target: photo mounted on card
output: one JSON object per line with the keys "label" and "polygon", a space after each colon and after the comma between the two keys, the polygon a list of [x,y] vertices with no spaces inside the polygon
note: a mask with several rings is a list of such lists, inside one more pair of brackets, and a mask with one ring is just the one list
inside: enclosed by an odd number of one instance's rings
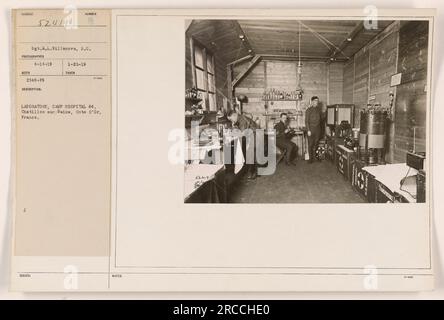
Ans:
{"label": "photo mounted on card", "polygon": [[304,19],[197,19],[186,21],[185,42],[186,82],[185,105],[185,126],[187,133],[185,152],[185,202],[264,203],[410,203],[425,202],[425,178],[424,161],[426,152],[427,114],[428,106],[425,92],[410,90],[414,86],[423,87],[427,79],[429,42],[429,20],[382,20],[318,18]]}
{"label": "photo mounted on card", "polygon": [[11,281],[12,289],[22,291],[263,291],[416,291],[433,289],[432,246],[431,134],[434,9],[381,10],[373,6],[350,10],[240,10],[80,9],[72,6],[58,9],[17,9],[12,11],[14,74],[14,158],[13,197],[14,226]]}

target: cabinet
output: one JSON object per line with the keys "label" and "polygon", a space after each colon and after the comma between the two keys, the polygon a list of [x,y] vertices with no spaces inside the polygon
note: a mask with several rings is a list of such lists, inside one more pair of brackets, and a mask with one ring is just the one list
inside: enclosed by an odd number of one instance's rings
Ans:
{"label": "cabinet", "polygon": [[353,164],[352,175],[352,184],[355,190],[365,199],[370,203],[374,203],[376,200],[376,182],[374,176],[362,169],[367,165],[363,161],[355,160]]}
{"label": "cabinet", "polygon": [[336,146],[336,155],[335,157],[336,165],[338,172],[342,174],[346,180],[351,181],[352,181],[353,167],[353,166],[355,159],[355,152],[341,144]]}
{"label": "cabinet", "polygon": [[334,131],[336,127],[340,125],[342,121],[347,121],[353,129],[354,125],[354,110],[355,106],[352,104],[336,104],[327,106],[327,117],[326,124]]}

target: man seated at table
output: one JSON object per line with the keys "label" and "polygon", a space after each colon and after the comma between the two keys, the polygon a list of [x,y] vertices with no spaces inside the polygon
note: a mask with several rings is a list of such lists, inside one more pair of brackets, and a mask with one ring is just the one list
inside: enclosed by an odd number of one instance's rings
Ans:
{"label": "man seated at table", "polygon": [[297,154],[297,145],[291,141],[291,131],[293,131],[289,128],[288,121],[288,115],[285,113],[280,113],[280,121],[273,127],[276,131],[276,146],[282,150],[286,152],[285,157],[285,161],[287,165],[291,164],[295,165],[295,158],[297,158],[292,156]]}

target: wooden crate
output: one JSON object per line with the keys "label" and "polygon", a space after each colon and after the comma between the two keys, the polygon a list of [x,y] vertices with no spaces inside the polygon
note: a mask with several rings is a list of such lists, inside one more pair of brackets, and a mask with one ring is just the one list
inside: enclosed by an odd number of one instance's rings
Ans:
{"label": "wooden crate", "polygon": [[353,164],[352,175],[352,184],[356,191],[365,199],[369,202],[372,203],[376,202],[376,182],[373,176],[363,169],[366,165],[365,163],[359,160],[355,160]]}
{"label": "wooden crate", "polygon": [[336,157],[335,159],[338,172],[342,174],[346,180],[350,181],[351,182],[352,181],[353,169],[353,165],[356,157],[355,156],[355,152],[341,144],[336,146],[336,152],[335,150]]}

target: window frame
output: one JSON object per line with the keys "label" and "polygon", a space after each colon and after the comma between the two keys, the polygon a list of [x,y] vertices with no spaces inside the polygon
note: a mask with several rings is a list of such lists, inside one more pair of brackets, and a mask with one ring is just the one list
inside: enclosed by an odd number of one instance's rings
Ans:
{"label": "window frame", "polygon": [[[204,105],[207,111],[217,111],[216,90],[216,75],[215,60],[214,53],[193,37],[191,37],[191,56],[193,79],[193,86],[195,86],[200,93],[201,91],[204,95]],[[202,54],[203,68],[196,65],[196,47],[201,48]],[[204,78],[204,89],[198,87],[197,74],[197,70],[203,72]],[[213,68],[213,72],[208,71],[208,59],[210,57]],[[211,109],[210,102],[210,95],[213,95],[214,99],[213,101],[214,103],[213,109]],[[210,89],[210,83],[209,79],[211,75],[213,78],[213,88]]]}

